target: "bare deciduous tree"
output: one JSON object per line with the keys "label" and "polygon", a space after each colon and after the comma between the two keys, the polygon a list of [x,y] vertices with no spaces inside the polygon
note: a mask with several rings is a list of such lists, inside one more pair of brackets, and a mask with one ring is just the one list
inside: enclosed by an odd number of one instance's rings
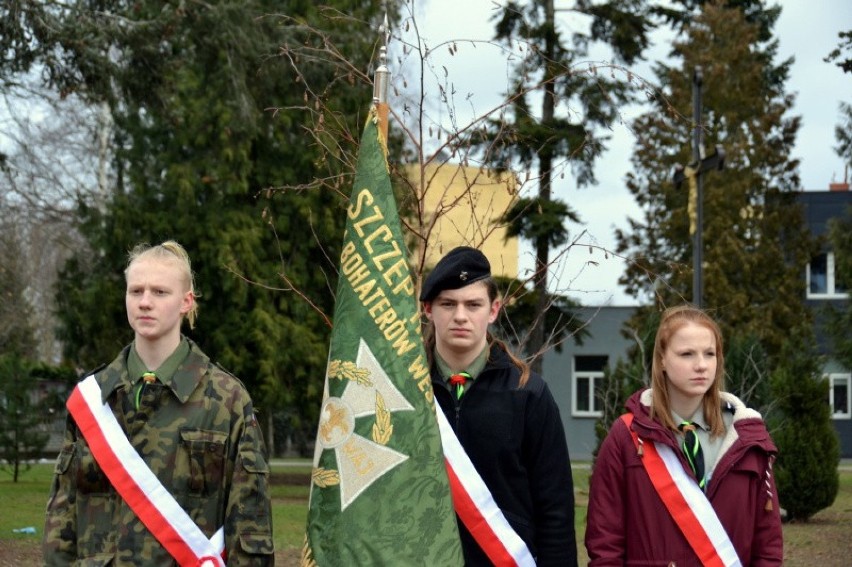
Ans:
{"label": "bare deciduous tree", "polygon": [[[501,133],[499,124],[507,124],[506,115],[519,98],[545,89],[545,81],[511,90],[512,94],[482,111],[475,108],[476,93],[458,93],[446,68],[436,61],[436,53],[448,51],[455,56],[467,47],[480,58],[484,50],[494,50],[508,61],[511,49],[492,41],[447,41],[431,46],[420,34],[410,3],[402,8],[408,11],[390,37],[390,66],[394,71],[392,82],[390,147],[393,156],[391,170],[409,243],[417,290],[426,270],[431,248],[441,250],[442,243],[437,227],[451,225],[464,239],[464,245],[481,246],[488,240],[503,239],[521,196],[537,192],[541,178],[519,162],[502,152],[515,133],[508,129]],[[359,134],[346,129],[346,120],[323,103],[329,84],[313,84],[310,73],[314,65],[332,65],[341,79],[364,84],[366,110],[371,71],[359,68],[335,47],[334,39],[318,29],[302,26],[305,37],[280,47],[280,56],[286,58],[305,89],[304,106],[273,109],[302,116],[307,138],[326,153],[316,178],[302,184],[270,188],[270,195],[298,191],[334,191],[346,200],[352,185]],[[551,252],[545,270],[552,274],[544,310],[533,285],[538,270],[525,271],[509,284],[505,300],[510,316],[502,321],[505,335],[532,360],[583,330],[585,324],[574,315],[570,294],[579,290],[580,273],[565,273],[564,265],[571,254],[589,251],[588,234],[582,229]],[[651,92],[651,87],[639,76],[611,63],[590,65],[586,63],[556,69],[561,75],[588,75],[592,80],[605,69],[611,75],[622,72],[626,82],[639,92]],[[570,160],[553,161],[546,174],[557,178],[571,172]],[[531,331],[541,323],[546,330],[545,344],[530,351]],[[511,194],[511,199],[500,200],[483,195],[482,185]],[[308,290],[295,290],[282,269],[286,289],[298,292],[310,301]],[[497,138],[490,144],[481,144],[486,129],[493,136]],[[584,263],[579,272],[596,268],[594,260]],[[376,55],[382,43],[382,35],[376,27]],[[533,47],[518,40],[519,52]],[[488,166],[505,158],[500,169]],[[600,80],[599,88],[606,89],[606,81]]]}
{"label": "bare deciduous tree", "polygon": [[26,284],[24,298],[31,308],[31,322],[37,343],[36,359],[54,363],[59,361],[61,350],[53,333],[56,326],[54,288],[58,272],[72,250],[86,246],[74,229],[76,209],[81,204],[103,208],[111,185],[110,117],[107,109],[90,106],[74,96],[62,97],[57,93],[39,85],[38,77],[32,73],[6,83],[0,110],[0,138],[3,142],[4,159],[0,179],[0,212],[5,220],[0,230],[14,232],[20,244],[20,258],[17,268]]}

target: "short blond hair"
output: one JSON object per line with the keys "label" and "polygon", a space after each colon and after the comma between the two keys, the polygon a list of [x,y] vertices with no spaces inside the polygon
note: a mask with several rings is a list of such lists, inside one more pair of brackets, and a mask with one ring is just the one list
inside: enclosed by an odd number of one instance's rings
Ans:
{"label": "short blond hair", "polygon": [[152,246],[146,243],[141,243],[137,245],[129,252],[127,265],[125,269],[125,278],[130,267],[135,261],[144,258],[151,258],[162,260],[175,261],[181,271],[187,290],[192,293],[193,301],[191,308],[186,314],[186,318],[191,330],[194,327],[198,311],[197,295],[195,291],[195,284],[189,256],[185,249],[177,241],[169,240],[158,245]]}

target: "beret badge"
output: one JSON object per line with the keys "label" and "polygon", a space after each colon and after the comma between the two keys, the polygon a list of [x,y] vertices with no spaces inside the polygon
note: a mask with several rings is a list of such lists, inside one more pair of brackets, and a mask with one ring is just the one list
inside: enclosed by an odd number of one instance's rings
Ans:
{"label": "beret badge", "polygon": [[450,251],[437,263],[435,267],[425,280],[420,295],[420,301],[431,301],[443,291],[459,289],[491,276],[489,261],[482,252],[474,248],[466,246],[460,246]]}

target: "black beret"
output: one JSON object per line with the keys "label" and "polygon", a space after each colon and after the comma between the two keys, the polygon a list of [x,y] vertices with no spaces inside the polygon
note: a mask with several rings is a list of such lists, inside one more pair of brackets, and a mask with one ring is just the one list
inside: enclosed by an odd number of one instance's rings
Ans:
{"label": "black beret", "polygon": [[490,277],[490,263],[483,253],[472,247],[462,246],[453,249],[440,260],[424,282],[420,296],[420,301],[424,302],[431,301],[444,290],[452,290],[461,288],[483,279]]}

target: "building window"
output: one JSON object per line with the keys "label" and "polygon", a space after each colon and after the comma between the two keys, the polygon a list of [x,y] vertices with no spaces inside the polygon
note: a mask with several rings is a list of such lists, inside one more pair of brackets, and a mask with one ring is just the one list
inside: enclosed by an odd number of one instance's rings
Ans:
{"label": "building window", "polygon": [[808,299],[844,298],[848,297],[848,290],[846,285],[842,282],[837,281],[835,274],[835,258],[833,252],[827,252],[818,255],[813,258],[808,266],[807,273],[807,280],[808,290],[807,295]]}
{"label": "building window", "polygon": [[573,361],[572,410],[573,416],[584,417],[600,417],[602,413],[601,393],[603,385],[604,370],[608,362],[608,356],[590,355],[576,355]]}
{"label": "building window", "polygon": [[850,410],[850,393],[852,393],[852,374],[832,374],[828,376],[830,381],[829,402],[832,409],[832,417],[835,419],[848,419],[852,418],[852,410]]}

